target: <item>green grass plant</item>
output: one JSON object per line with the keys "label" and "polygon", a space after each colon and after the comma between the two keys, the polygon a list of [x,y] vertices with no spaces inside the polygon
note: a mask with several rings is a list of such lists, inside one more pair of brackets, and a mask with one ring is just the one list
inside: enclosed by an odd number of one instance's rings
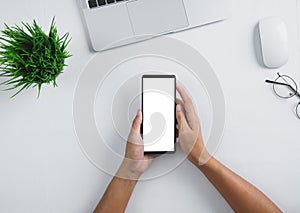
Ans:
{"label": "green grass plant", "polygon": [[52,83],[54,87],[58,87],[56,80],[59,74],[61,74],[66,65],[65,60],[71,56],[69,52],[66,49],[70,41],[68,32],[61,37],[59,37],[53,18],[48,36],[41,28],[34,20],[32,25],[22,22],[21,26],[16,25],[11,27],[5,24],[5,29],[1,31],[3,35],[0,35],[0,77],[4,77],[9,79],[0,84],[8,86],[8,88],[4,90],[16,90],[16,93],[11,97],[14,97],[22,91],[31,87],[38,87],[38,98],[43,84],[48,84]]}

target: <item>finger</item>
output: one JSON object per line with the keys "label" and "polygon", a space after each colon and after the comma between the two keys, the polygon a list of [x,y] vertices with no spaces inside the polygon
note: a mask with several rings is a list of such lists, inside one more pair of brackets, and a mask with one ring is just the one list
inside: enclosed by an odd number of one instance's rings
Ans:
{"label": "finger", "polygon": [[[178,99],[176,99],[176,103],[180,104],[182,107],[182,109],[181,109],[186,118],[188,123],[191,127],[196,125],[198,115],[197,117],[194,106],[192,101],[189,96],[188,98],[189,100],[184,103],[183,102],[182,100]],[[185,94],[186,94],[182,88],[181,88]]]}
{"label": "finger", "polygon": [[176,98],[176,104],[180,104],[180,105],[184,106],[184,104],[182,100],[178,98]]}
{"label": "finger", "polygon": [[136,132],[140,132],[140,128],[142,121],[142,114],[140,109],[139,111],[138,109],[137,114],[134,120],[133,121],[132,126],[132,130],[134,130]]}
{"label": "finger", "polygon": [[177,98],[176,100],[176,104],[177,104],[181,105],[181,109],[184,115],[185,115],[185,113],[184,104],[182,100]]}
{"label": "finger", "polygon": [[183,103],[180,99],[175,101],[179,103],[183,106],[183,108],[182,110],[187,120],[187,122],[192,129],[196,129],[198,126],[198,117],[195,111],[195,109],[193,103],[191,99],[184,90],[184,89],[179,86],[179,84],[176,85],[176,86],[179,93],[183,99],[184,101],[184,105],[181,104]]}
{"label": "finger", "polygon": [[146,160],[152,160],[162,155],[160,154],[148,154],[150,155],[146,155],[144,156]]}
{"label": "finger", "polygon": [[198,116],[195,111],[195,109],[192,103],[191,102],[186,104],[185,105],[185,114],[187,121],[189,125],[192,129],[196,128],[198,124]]}
{"label": "finger", "polygon": [[182,112],[181,106],[179,105],[177,105],[176,108],[176,116],[178,123],[179,130],[181,130],[181,129],[186,127],[187,126],[188,126],[186,119]]}
{"label": "finger", "polygon": [[191,102],[191,99],[190,98],[182,87],[177,83],[176,86],[176,88],[182,98],[184,103],[189,102]]}

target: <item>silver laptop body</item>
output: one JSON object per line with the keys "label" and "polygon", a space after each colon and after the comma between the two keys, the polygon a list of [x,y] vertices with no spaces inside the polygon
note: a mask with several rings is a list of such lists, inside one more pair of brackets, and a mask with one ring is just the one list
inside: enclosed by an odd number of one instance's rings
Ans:
{"label": "silver laptop body", "polygon": [[101,51],[129,44],[141,41],[155,37],[196,27],[228,18],[227,0],[79,0],[86,26],[90,39],[92,47],[95,51]]}

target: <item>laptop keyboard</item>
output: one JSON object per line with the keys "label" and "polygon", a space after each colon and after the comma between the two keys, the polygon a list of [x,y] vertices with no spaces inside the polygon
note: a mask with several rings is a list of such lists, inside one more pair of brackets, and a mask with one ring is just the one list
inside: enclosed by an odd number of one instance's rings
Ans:
{"label": "laptop keyboard", "polygon": [[88,3],[90,8],[100,7],[105,6],[111,4],[113,4],[121,2],[127,1],[129,0],[89,0]]}

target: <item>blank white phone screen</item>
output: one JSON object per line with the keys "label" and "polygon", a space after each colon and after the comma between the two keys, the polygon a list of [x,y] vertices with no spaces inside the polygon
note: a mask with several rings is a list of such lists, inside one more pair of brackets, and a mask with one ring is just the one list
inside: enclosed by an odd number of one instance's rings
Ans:
{"label": "blank white phone screen", "polygon": [[142,104],[143,114],[143,132],[144,152],[175,152],[175,146],[174,144],[175,140],[175,85],[176,81],[174,76],[169,77],[143,77],[143,100]]}

